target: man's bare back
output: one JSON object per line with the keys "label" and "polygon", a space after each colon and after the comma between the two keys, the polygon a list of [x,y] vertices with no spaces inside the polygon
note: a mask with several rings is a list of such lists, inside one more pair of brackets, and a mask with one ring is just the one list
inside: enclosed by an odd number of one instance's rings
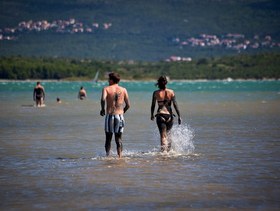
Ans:
{"label": "man's bare back", "polygon": [[102,100],[106,101],[106,113],[109,114],[123,114],[126,110],[123,109],[127,107],[125,107],[123,106],[129,104],[127,90],[117,84],[112,84],[114,85],[110,85],[104,88],[102,94]]}

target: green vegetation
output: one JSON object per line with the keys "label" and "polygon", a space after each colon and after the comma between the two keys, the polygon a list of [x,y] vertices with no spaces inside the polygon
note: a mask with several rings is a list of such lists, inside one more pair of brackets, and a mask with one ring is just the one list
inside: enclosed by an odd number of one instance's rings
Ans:
{"label": "green vegetation", "polygon": [[[245,35],[247,39],[252,39],[256,34],[262,38],[269,34],[275,42],[279,42],[280,38],[279,28],[280,24],[279,0],[228,0],[224,1],[212,0],[197,1],[193,0],[178,0],[174,1],[168,0],[144,0],[138,1],[116,0],[26,0],[1,0],[0,28],[15,27],[22,21],[32,21],[46,20],[50,22],[54,20],[66,20],[73,18],[86,24],[94,22],[102,23],[113,23],[109,30],[97,30],[90,34],[83,33],[79,34],[60,34],[48,32],[24,32],[15,40],[0,40],[0,56],[7,56],[17,55],[26,56],[53,57],[92,58],[106,60],[120,60],[157,61],[166,59],[173,55],[183,57],[202,58],[237,54],[237,51],[225,49],[207,47],[195,48],[188,46],[182,48],[171,40],[178,38],[184,40],[204,34],[210,34],[220,36],[229,33],[240,33]],[[258,53],[265,51],[260,48],[253,51]]]}
{"label": "green vegetation", "polygon": [[156,78],[160,75],[166,75],[173,79],[224,79],[228,78],[239,79],[260,79],[269,78],[280,79],[280,53],[265,53],[256,55],[248,55],[244,54],[236,56],[230,56],[219,58],[204,58],[187,62],[148,62],[104,61],[83,60],[63,58],[12,57],[0,57],[0,79],[7,79],[19,80],[34,79],[80,80],[92,80],[98,70],[100,73],[100,80],[106,79],[106,73],[114,71],[119,73],[123,79],[136,80],[152,79]]}

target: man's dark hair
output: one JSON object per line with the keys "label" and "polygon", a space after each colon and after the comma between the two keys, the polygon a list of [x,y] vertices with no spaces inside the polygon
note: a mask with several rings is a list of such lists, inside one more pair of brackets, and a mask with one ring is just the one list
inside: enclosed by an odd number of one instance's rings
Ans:
{"label": "man's dark hair", "polygon": [[109,79],[113,81],[113,82],[117,84],[118,82],[119,84],[120,78],[120,77],[118,73],[113,73],[113,72],[109,74]]}

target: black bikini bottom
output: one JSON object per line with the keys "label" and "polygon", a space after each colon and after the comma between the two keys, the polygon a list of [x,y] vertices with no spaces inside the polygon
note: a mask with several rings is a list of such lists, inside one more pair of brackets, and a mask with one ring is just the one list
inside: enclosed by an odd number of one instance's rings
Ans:
{"label": "black bikini bottom", "polygon": [[157,113],[156,118],[157,125],[160,131],[164,130],[162,129],[166,127],[167,130],[170,130],[172,128],[173,124],[173,116],[169,114],[158,114]]}

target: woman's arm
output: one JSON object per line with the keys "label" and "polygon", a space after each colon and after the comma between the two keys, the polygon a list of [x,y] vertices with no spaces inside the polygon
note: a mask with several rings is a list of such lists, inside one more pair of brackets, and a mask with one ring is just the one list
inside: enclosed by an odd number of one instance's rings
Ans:
{"label": "woman's arm", "polygon": [[152,97],[151,112],[151,119],[153,122],[154,118],[154,113],[156,101],[156,94],[155,93],[157,92],[154,92]]}
{"label": "woman's arm", "polygon": [[173,105],[175,109],[178,116],[178,124],[180,125],[182,121],[181,118],[179,108],[176,100],[175,93],[174,96],[172,98]]}

